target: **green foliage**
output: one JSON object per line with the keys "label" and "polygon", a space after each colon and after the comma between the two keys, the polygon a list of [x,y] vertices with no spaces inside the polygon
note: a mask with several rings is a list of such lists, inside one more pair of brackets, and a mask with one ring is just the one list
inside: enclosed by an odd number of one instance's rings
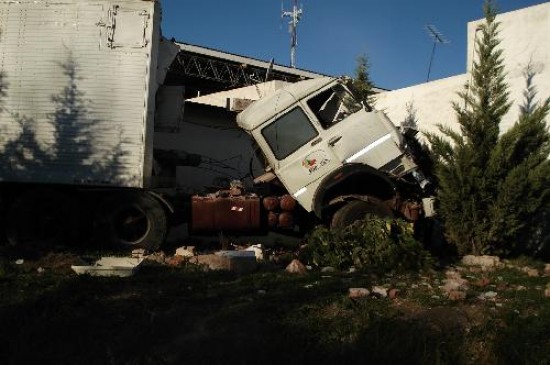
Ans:
{"label": "green foliage", "polygon": [[511,129],[499,136],[501,120],[510,108],[501,51],[499,47],[498,30],[499,25],[495,20],[496,14],[492,1],[487,1],[485,5],[486,21],[481,27],[481,35],[476,42],[477,59],[474,63],[471,83],[459,94],[462,102],[454,104],[461,133],[440,125],[439,130],[443,136],[427,134],[433,151],[439,159],[436,168],[439,190],[440,212],[444,221],[448,240],[455,245],[461,254],[477,254],[488,253],[501,255],[534,254],[541,251],[548,242],[550,233],[546,223],[550,210],[550,137],[545,120],[550,110],[550,99],[540,104],[535,103],[536,90],[532,82],[536,73],[531,66],[527,66],[525,73],[526,82],[525,103],[520,109],[519,119]]}
{"label": "green foliage", "polygon": [[367,56],[364,54],[357,57],[357,64],[354,75],[352,84],[359,97],[366,105],[370,107],[374,107],[375,101],[373,97],[375,93],[373,89],[374,85],[370,78],[369,69],[370,67]]}
{"label": "green foliage", "polygon": [[322,226],[317,227],[312,233],[308,240],[307,258],[309,262],[318,267],[327,266],[344,269],[353,266],[364,269],[376,271],[396,271],[426,268],[431,262],[431,257],[414,238],[411,225],[404,221],[373,217],[356,223],[343,229],[328,229]]}

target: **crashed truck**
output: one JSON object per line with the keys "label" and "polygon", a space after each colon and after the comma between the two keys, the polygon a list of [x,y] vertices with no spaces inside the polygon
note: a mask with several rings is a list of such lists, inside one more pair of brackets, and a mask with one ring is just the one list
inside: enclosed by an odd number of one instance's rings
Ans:
{"label": "crashed truck", "polygon": [[369,214],[385,217],[400,216],[412,222],[434,215],[433,197],[429,195],[431,184],[415,162],[414,150],[411,145],[416,131],[410,129],[406,135],[396,128],[383,112],[374,110],[361,100],[349,79],[324,77],[298,82],[253,103],[237,116],[237,125],[251,135],[265,164],[265,174],[254,179],[258,183],[276,183],[282,185],[304,210],[315,216],[317,220],[333,227],[344,227]]}
{"label": "crashed truck", "polygon": [[159,117],[156,95],[175,56],[160,31],[161,9],[158,1],[124,0],[115,1],[39,0],[0,1],[0,210],[7,239],[14,244],[81,243],[83,236],[101,244],[135,246],[153,249],[162,245],[180,205],[189,206],[189,225],[194,232],[283,230],[296,231],[314,221],[343,227],[369,212],[380,215],[401,215],[412,221],[429,213],[421,204],[426,195],[423,189],[427,181],[417,167],[403,137],[383,113],[370,110],[357,99],[344,79],[325,78],[298,82],[251,104],[238,116],[237,125],[251,135],[259,157],[265,164],[265,174],[255,179],[257,190],[245,188],[238,182],[214,194],[188,197],[176,194],[165,186],[158,188],[155,166],[158,162],[180,164],[178,159],[155,154],[154,129]]}

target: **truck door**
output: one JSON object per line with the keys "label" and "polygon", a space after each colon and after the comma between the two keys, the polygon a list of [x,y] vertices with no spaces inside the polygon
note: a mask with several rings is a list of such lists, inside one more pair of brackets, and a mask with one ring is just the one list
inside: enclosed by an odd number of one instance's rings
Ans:
{"label": "truck door", "polygon": [[[299,201],[303,203],[299,197],[303,194],[309,185],[340,166],[341,162],[328,147],[327,141],[322,138],[320,128],[313,123],[301,106],[297,106],[276,119],[261,131],[263,138],[267,143],[277,162],[275,172],[290,193],[297,197]],[[302,204],[307,210],[310,204]]]}
{"label": "truck door", "polygon": [[335,84],[329,88],[308,99],[306,103],[321,127],[319,136],[325,141],[328,148],[327,154],[332,154],[342,163],[364,163],[376,168],[381,167],[402,154],[398,144],[397,133],[390,121],[381,112],[367,112],[360,103],[356,102],[348,91],[340,84]]}

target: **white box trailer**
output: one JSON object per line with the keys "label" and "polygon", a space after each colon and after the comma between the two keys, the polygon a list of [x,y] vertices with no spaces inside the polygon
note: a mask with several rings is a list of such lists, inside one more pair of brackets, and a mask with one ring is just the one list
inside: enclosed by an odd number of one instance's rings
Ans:
{"label": "white box trailer", "polygon": [[153,158],[155,95],[170,61],[166,47],[169,42],[162,42],[160,29],[161,13],[159,0],[22,0],[14,1],[0,0],[0,209],[8,239],[13,243],[53,243],[77,241],[75,234],[86,223],[102,243],[126,244],[155,247],[163,241],[167,230],[166,210],[170,205],[160,197],[150,192]]}
{"label": "white box trailer", "polygon": [[111,1],[107,0],[84,1],[80,0],[32,0],[4,1],[0,2],[0,181],[142,188],[149,186],[151,175],[158,49],[160,40],[160,4],[156,1],[130,0]]}

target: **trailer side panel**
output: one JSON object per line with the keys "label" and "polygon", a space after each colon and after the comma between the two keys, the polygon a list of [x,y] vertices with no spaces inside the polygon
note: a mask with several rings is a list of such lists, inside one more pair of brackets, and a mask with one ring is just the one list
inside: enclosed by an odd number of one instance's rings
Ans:
{"label": "trailer side panel", "polygon": [[156,55],[160,34],[160,11],[158,2],[130,0],[114,1],[99,0],[93,1],[64,0],[48,1],[4,1],[0,2],[0,181],[145,188],[150,177],[152,146],[152,138],[154,107],[154,94],[156,90]]}

